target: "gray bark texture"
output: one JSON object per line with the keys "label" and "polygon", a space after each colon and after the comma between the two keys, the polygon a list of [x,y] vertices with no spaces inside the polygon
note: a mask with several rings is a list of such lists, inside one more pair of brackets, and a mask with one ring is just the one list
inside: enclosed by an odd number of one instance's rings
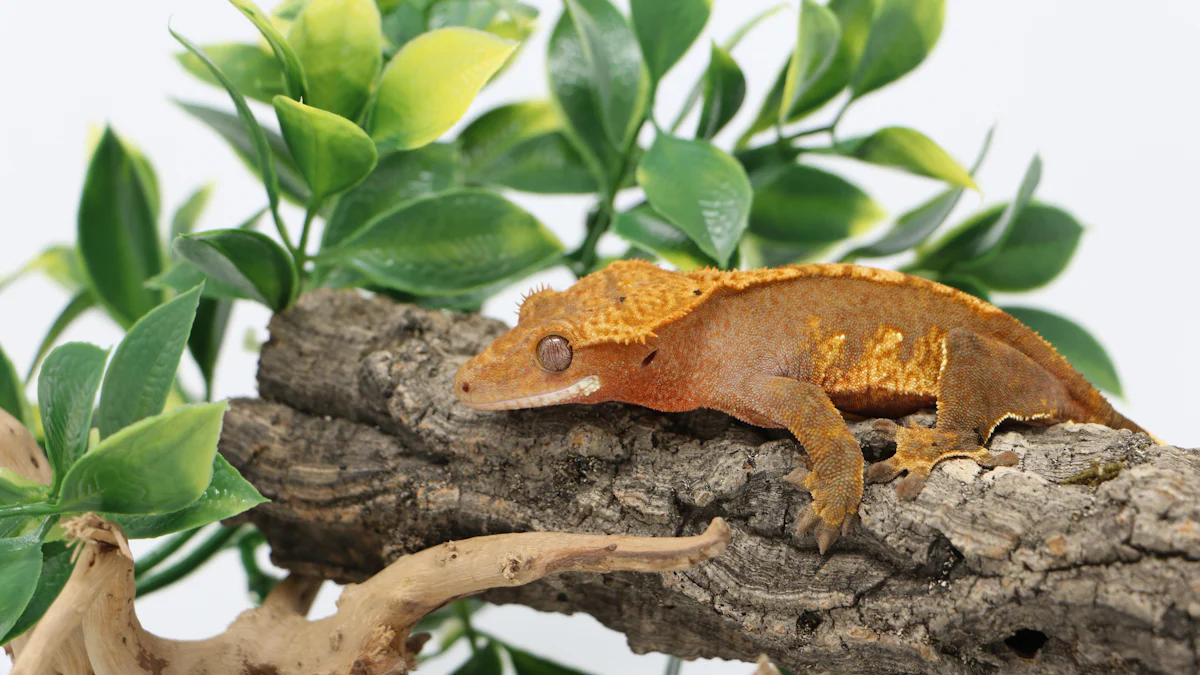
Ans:
{"label": "gray bark texture", "polygon": [[[1200,453],[1152,444],[1148,437],[1091,425],[1001,429],[990,445],[994,451],[1015,450],[1021,466],[984,471],[968,460],[947,461],[934,472],[916,501],[898,502],[893,484],[867,486],[858,527],[821,557],[811,537],[793,535],[794,519],[811,497],[782,479],[804,456],[787,433],[751,427],[712,412],[667,415],[623,404],[579,405],[511,412],[475,412],[457,403],[451,384],[456,368],[506,329],[500,322],[473,315],[431,311],[347,292],[318,291],[272,320],[258,375],[260,399],[235,401],[226,421],[220,451],[272,501],[249,513],[271,542],[275,563],[343,582],[362,581],[396,557],[443,542],[486,534],[532,530],[641,535],[680,535],[701,532],[714,515],[727,519],[735,534],[725,554],[687,571],[661,574],[564,574],[522,587],[491,591],[485,599],[566,613],[585,612],[626,635],[634,651],[754,661],[762,652],[793,672],[901,673],[1197,673],[1200,650]],[[869,460],[887,456],[889,442],[870,420],[851,424]],[[928,412],[907,422],[931,424]]]}

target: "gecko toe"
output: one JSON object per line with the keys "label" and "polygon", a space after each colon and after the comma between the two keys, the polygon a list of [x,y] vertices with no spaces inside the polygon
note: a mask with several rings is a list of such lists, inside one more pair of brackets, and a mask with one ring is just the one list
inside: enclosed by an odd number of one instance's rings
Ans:
{"label": "gecko toe", "polygon": [[800,535],[810,530],[822,520],[814,508],[810,505],[801,512],[797,520],[796,533]]}
{"label": "gecko toe", "polygon": [[975,459],[980,466],[987,468],[992,468],[1002,466],[1006,466],[1010,467],[1017,466],[1019,462],[1019,456],[1014,451],[1008,450],[997,454],[989,453],[982,457]]}
{"label": "gecko toe", "polygon": [[914,500],[922,490],[928,473],[911,472],[900,481],[896,489],[897,495],[901,500],[908,501]]}
{"label": "gecko toe", "polygon": [[800,465],[784,477],[785,480],[802,489],[808,489],[805,481],[811,472],[807,467]]}
{"label": "gecko toe", "polygon": [[865,480],[870,483],[881,483],[891,481],[904,470],[891,460],[885,460],[873,464],[867,469]]}
{"label": "gecko toe", "polygon": [[815,536],[818,546],[819,553],[824,555],[832,544],[837,540],[840,534],[840,529],[837,527],[831,527],[822,521],[817,527],[815,532]]}

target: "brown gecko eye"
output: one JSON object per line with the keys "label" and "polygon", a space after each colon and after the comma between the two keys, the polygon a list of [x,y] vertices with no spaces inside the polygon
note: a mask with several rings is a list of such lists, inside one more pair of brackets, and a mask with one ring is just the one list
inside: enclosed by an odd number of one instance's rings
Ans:
{"label": "brown gecko eye", "polygon": [[537,346],[537,357],[542,367],[551,372],[561,372],[566,370],[572,362],[572,349],[567,339],[558,335],[548,335],[540,340]]}

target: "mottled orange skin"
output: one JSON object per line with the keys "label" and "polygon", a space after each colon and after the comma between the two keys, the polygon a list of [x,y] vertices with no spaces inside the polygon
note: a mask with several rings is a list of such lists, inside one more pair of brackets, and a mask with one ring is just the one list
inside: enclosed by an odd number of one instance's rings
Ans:
{"label": "mottled orange skin", "polygon": [[[803,265],[744,271],[669,272],[643,261],[618,261],[561,292],[542,290],[526,299],[517,326],[459,369],[455,388],[464,403],[479,406],[560,391],[593,376],[594,391],[570,398],[569,402],[622,401],[668,412],[712,407],[757,426],[788,428],[807,450],[811,465],[789,477],[813,492],[813,505],[800,517],[799,530],[814,530],[822,551],[854,522],[863,489],[863,457],[841,414],[893,418],[936,405],[939,417],[936,429],[896,428],[897,455],[871,466],[867,479],[883,481],[907,472],[898,489],[904,497],[915,497],[933,466],[947,457],[969,457],[986,466],[1015,463],[1015,455],[994,456],[982,447],[1001,420],[1010,419],[1043,424],[1077,420],[1142,431],[1111,408],[1104,397],[1034,332],[991,304],[946,286],[896,272],[843,264]],[[547,335],[560,335],[571,343],[574,358],[564,372],[549,372],[537,361],[537,343]]]}

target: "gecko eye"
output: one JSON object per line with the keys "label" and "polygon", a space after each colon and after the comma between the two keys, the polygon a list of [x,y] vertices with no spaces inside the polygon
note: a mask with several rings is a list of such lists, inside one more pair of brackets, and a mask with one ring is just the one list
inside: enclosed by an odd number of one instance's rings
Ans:
{"label": "gecko eye", "polygon": [[564,371],[570,366],[572,359],[572,349],[567,339],[558,335],[548,335],[540,340],[537,346],[537,357],[542,367],[548,371],[557,373]]}

